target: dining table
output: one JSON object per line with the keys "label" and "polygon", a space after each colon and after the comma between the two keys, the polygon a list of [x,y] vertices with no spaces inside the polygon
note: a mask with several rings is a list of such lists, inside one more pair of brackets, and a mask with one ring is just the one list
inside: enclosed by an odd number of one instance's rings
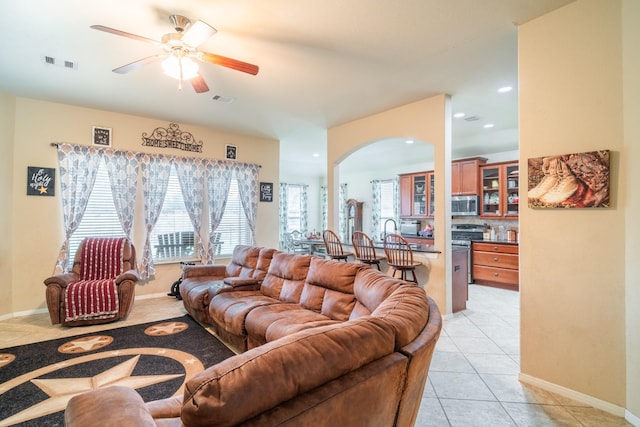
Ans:
{"label": "dining table", "polygon": [[325,254],[325,246],[323,238],[306,238],[298,239],[293,240],[294,244],[297,244],[303,247],[308,248],[310,254],[312,255]]}

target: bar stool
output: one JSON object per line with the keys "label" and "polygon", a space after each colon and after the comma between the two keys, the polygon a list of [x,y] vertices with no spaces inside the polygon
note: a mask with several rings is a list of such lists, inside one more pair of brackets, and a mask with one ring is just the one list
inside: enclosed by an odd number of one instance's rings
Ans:
{"label": "bar stool", "polygon": [[352,253],[344,251],[340,240],[338,236],[331,230],[323,230],[323,239],[327,252],[327,256],[332,259],[339,260],[343,260],[347,262],[349,256],[353,255]]}
{"label": "bar stool", "polygon": [[352,241],[355,251],[355,257],[358,261],[371,266],[375,265],[381,271],[380,262],[385,258],[383,257],[377,256],[371,238],[367,234],[358,231],[354,231],[352,237]]}
{"label": "bar stool", "polygon": [[[404,280],[411,281],[417,284],[417,277],[414,269],[422,263],[413,260],[413,253],[409,244],[403,237],[397,234],[386,234],[384,241],[384,249],[389,266],[393,269],[392,277],[394,277],[397,271],[401,271],[401,278]],[[412,276],[412,280],[407,279],[407,272],[411,272]]]}

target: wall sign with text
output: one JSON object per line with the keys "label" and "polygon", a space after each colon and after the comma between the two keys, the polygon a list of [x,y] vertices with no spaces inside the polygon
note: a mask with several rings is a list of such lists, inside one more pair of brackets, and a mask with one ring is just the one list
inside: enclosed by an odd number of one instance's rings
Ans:
{"label": "wall sign with text", "polygon": [[261,182],[260,183],[260,199],[259,197],[260,202],[272,202],[273,200],[273,183]]}
{"label": "wall sign with text", "polygon": [[27,195],[46,196],[55,196],[55,168],[36,167],[28,166],[27,171]]}

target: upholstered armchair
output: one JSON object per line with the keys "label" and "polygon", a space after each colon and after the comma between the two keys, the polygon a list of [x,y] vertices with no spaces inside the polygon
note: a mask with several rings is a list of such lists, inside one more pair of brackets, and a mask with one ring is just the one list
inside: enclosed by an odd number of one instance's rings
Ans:
{"label": "upholstered armchair", "polygon": [[73,267],[71,272],[47,278],[44,282],[46,286],[46,300],[52,324],[61,324],[65,326],[78,326],[108,323],[128,316],[133,304],[135,293],[135,284],[139,279],[136,264],[135,248],[127,238],[85,238],[81,243],[75,255]]}

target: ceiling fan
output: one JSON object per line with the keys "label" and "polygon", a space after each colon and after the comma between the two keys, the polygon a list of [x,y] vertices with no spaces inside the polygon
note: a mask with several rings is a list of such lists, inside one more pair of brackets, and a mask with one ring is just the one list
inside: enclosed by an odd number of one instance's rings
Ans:
{"label": "ceiling fan", "polygon": [[188,18],[180,15],[171,15],[170,20],[176,32],[163,35],[161,41],[158,41],[101,25],[92,25],[90,28],[149,43],[162,48],[164,52],[138,60],[112,70],[116,73],[124,74],[156,61],[162,60],[162,66],[165,73],[179,81],[179,90],[184,80],[188,80],[197,93],[207,92],[209,88],[203,78],[198,71],[198,65],[193,59],[218,65],[254,75],[258,74],[259,66],[223,56],[198,50],[198,46],[202,44],[218,31],[204,22],[199,20],[192,24]]}

